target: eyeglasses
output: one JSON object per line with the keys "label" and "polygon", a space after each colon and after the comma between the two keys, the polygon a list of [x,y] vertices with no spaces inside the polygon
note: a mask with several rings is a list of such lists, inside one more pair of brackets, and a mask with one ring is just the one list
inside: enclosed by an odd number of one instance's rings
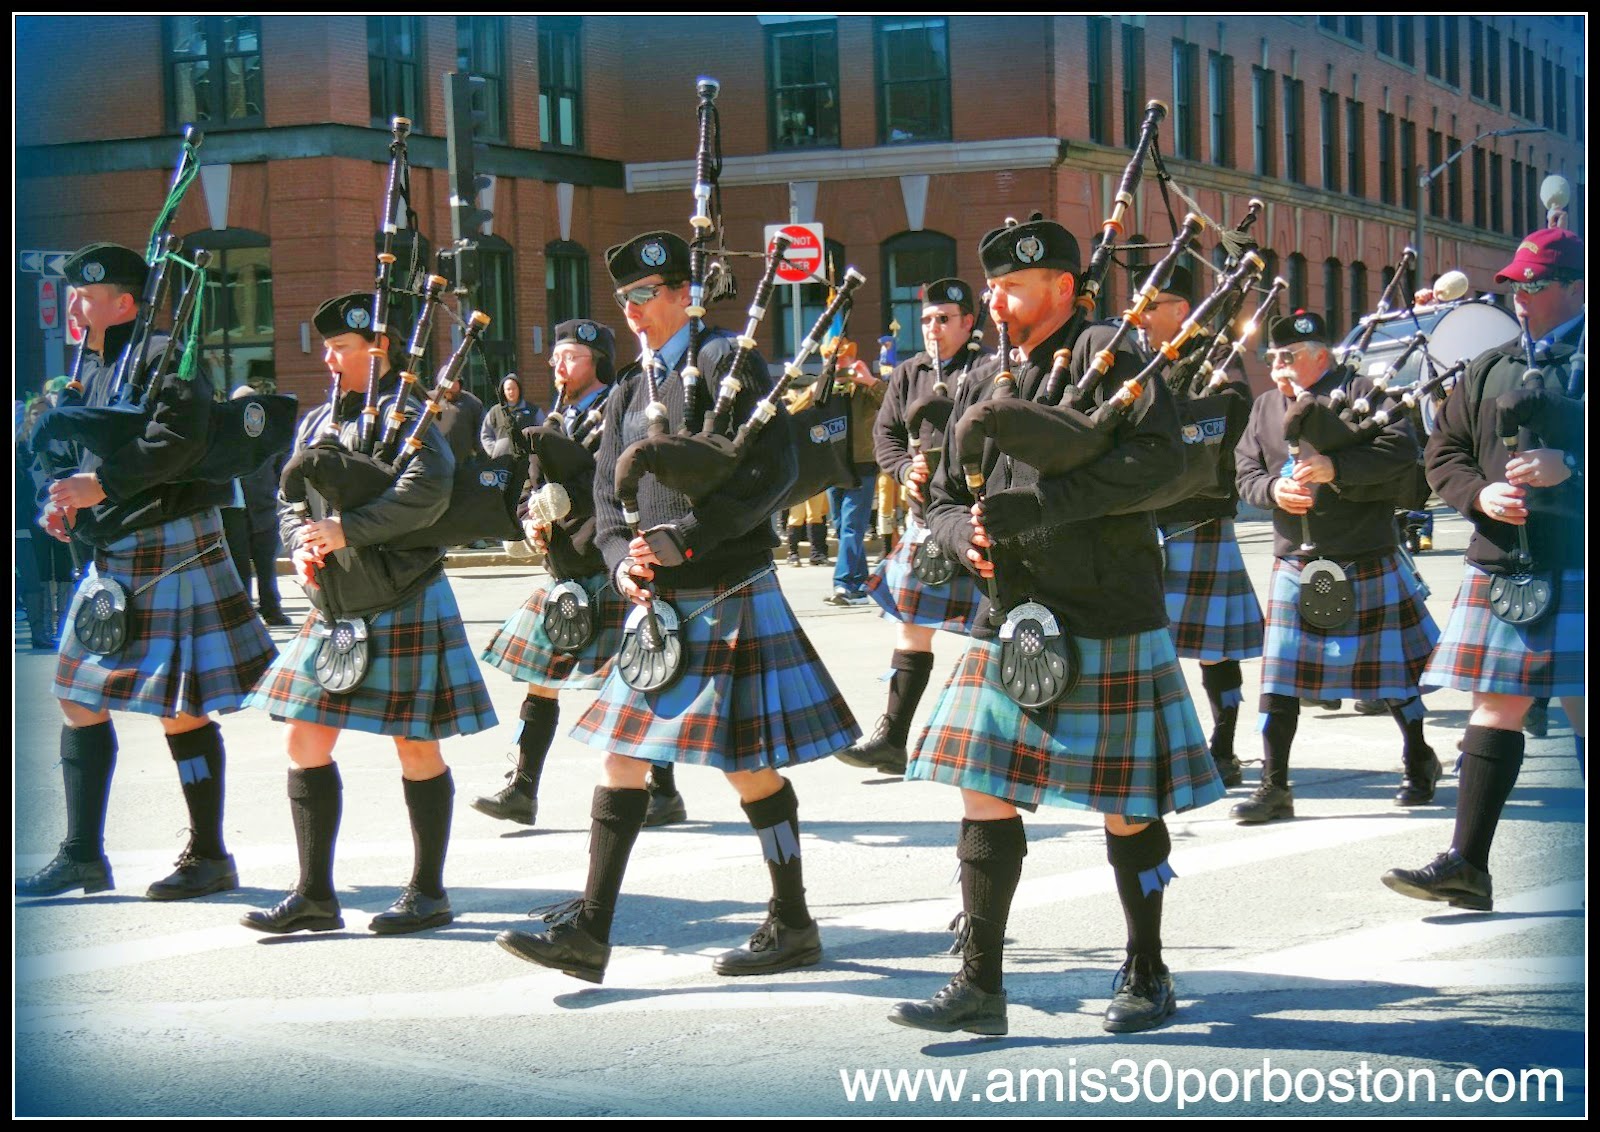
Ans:
{"label": "eyeglasses", "polygon": [[634,286],[614,293],[618,306],[624,308],[630,303],[641,306],[653,300],[666,285],[663,283]]}
{"label": "eyeglasses", "polygon": [[575,364],[591,356],[588,352],[574,351],[570,352],[553,354],[547,359],[550,369],[556,369],[563,363],[570,365]]}
{"label": "eyeglasses", "polygon": [[922,325],[930,325],[936,322],[941,325],[945,325],[952,321],[952,316],[941,313],[939,314],[926,314],[922,315],[920,320]]}
{"label": "eyeglasses", "polygon": [[1311,347],[1298,345],[1279,349],[1270,349],[1266,351],[1266,358],[1269,364],[1291,363],[1311,351]]}
{"label": "eyeglasses", "polygon": [[1540,293],[1552,286],[1564,286],[1566,281],[1554,279],[1545,279],[1531,282],[1512,282],[1511,287],[1513,292],[1528,295],[1535,295]]}

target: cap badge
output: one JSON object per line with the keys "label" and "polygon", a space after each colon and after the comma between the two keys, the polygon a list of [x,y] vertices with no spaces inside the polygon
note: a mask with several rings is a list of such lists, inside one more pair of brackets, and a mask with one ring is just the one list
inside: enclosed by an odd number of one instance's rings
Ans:
{"label": "cap badge", "polygon": [[1525,279],[1530,280],[1534,279],[1535,272],[1532,267],[1526,267],[1524,270]]}
{"label": "cap badge", "polygon": [[960,302],[964,297],[963,289],[959,286],[953,285],[947,286],[947,296],[950,301],[955,302]]}
{"label": "cap badge", "polygon": [[106,271],[103,265],[98,262],[91,261],[83,265],[81,272],[84,279],[90,283],[97,283],[105,279]]}
{"label": "cap badge", "polygon": [[364,330],[371,324],[371,315],[367,310],[361,307],[353,307],[345,312],[344,320],[348,326],[354,330]]}
{"label": "cap badge", "polygon": [[1311,319],[1303,317],[1296,319],[1293,325],[1296,332],[1303,334],[1309,334],[1314,331],[1315,326]]}
{"label": "cap badge", "polygon": [[593,324],[585,322],[586,323],[580,323],[576,330],[577,337],[586,342],[593,342],[598,337],[597,332]]}
{"label": "cap badge", "polygon": [[664,265],[667,261],[667,251],[660,242],[652,241],[642,247],[639,254],[642,262],[647,266],[656,267]]}
{"label": "cap badge", "polygon": [[1044,247],[1042,242],[1038,237],[1030,235],[1018,241],[1016,248],[1016,256],[1021,262],[1028,263],[1036,262],[1044,257]]}

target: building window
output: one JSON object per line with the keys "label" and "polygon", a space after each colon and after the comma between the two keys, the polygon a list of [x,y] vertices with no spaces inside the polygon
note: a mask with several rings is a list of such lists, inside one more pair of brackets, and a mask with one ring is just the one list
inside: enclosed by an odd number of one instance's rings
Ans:
{"label": "building window", "polygon": [[503,142],[506,138],[504,17],[490,16],[458,16],[456,20],[457,70],[482,77],[485,83],[474,92],[472,109],[484,115],[477,134],[484,140]]}
{"label": "building window", "polygon": [[258,16],[179,16],[166,18],[163,25],[167,41],[168,101],[171,127],[192,124],[208,128],[259,126],[264,124],[262,60]]}
{"label": "building window", "polygon": [[1479,18],[1469,18],[1469,88],[1471,96],[1482,99],[1486,97],[1486,62],[1484,52],[1484,24]]}
{"label": "building window", "polygon": [[[1430,214],[1436,217],[1442,216],[1444,212],[1444,179],[1436,175],[1428,184],[1428,209]],[[1431,170],[1438,167],[1444,159],[1442,135],[1437,131],[1429,129],[1427,133],[1427,169]]]}
{"label": "building window", "polygon": [[474,292],[475,307],[489,314],[492,320],[480,340],[480,348],[473,352],[468,384],[471,391],[488,405],[496,403],[500,382],[508,374],[516,372],[515,278],[510,245],[500,237],[479,236],[479,282]]}
{"label": "building window", "polygon": [[1287,292],[1289,308],[1292,312],[1306,309],[1308,305],[1308,297],[1307,264],[1304,256],[1298,252],[1288,255],[1286,263],[1286,278],[1289,286]]}
{"label": "building window", "polygon": [[1099,144],[1111,144],[1111,113],[1109,88],[1111,72],[1111,21],[1103,17],[1089,17],[1087,47],[1087,111],[1089,140]]}
{"label": "building window", "polygon": [[1523,112],[1521,70],[1522,59],[1521,48],[1513,41],[1509,46],[1509,112],[1520,116]]}
{"label": "building window", "polygon": [[421,51],[420,20],[417,16],[367,16],[366,20],[369,67],[369,95],[370,115],[374,125],[388,126],[394,116],[409,118],[416,130],[421,129],[420,68]]}
{"label": "building window", "polygon": [[1275,147],[1276,138],[1274,76],[1273,72],[1256,67],[1253,72],[1254,160],[1256,173],[1265,176],[1276,176]]}
{"label": "building window", "polygon": [[[1447,169],[1447,213],[1449,219],[1459,223],[1463,218],[1463,190],[1462,179],[1464,175],[1464,163],[1458,159]],[[1446,153],[1452,155],[1458,152],[1461,147],[1459,139],[1452,137],[1446,137]]]}
{"label": "building window", "polygon": [[1541,122],[1547,129],[1555,129],[1555,117],[1554,108],[1555,96],[1554,65],[1550,59],[1543,59],[1541,65],[1543,84],[1543,94]]}
{"label": "building window", "polygon": [[1144,71],[1144,49],[1143,28],[1125,23],[1122,28],[1122,93],[1124,128],[1124,145],[1131,148],[1136,144],[1141,129],[1145,107],[1143,79]]}
{"label": "building window", "polygon": [[1510,218],[1514,229],[1521,229],[1525,210],[1525,205],[1523,193],[1524,182],[1523,173],[1523,165],[1521,161],[1514,159],[1510,163],[1511,192],[1510,211]]}
{"label": "building window", "polygon": [[1527,217],[1522,232],[1531,232],[1545,227],[1546,218],[1543,204],[1538,194],[1539,177],[1535,166],[1530,162],[1524,166],[1525,184],[1525,198],[1527,206]]}
{"label": "building window", "polygon": [[1473,226],[1483,230],[1487,224],[1487,155],[1482,148],[1474,147],[1472,156],[1473,174]]}
{"label": "building window", "polygon": [[1401,203],[1404,208],[1411,209],[1416,207],[1416,196],[1420,171],[1417,166],[1416,130],[1414,123],[1408,120],[1402,120],[1400,124],[1400,161]]}
{"label": "building window", "polygon": [[1376,31],[1375,36],[1375,45],[1378,52],[1391,58],[1395,56],[1395,16],[1375,16]]}
{"label": "building window", "polygon": [[[773,329],[776,360],[792,359],[797,351],[799,341],[810,331],[830,300],[830,290],[825,282],[798,284],[800,295],[800,329],[798,338],[794,332],[793,302],[796,285],[780,283],[775,286],[769,308],[768,322]],[[845,262],[844,245],[832,239],[825,239],[824,261],[827,277],[841,279]],[[861,340],[867,339],[862,327],[857,327],[857,334],[851,337]],[[920,326],[920,308],[910,321]],[[906,320],[902,317],[902,331]]]}
{"label": "building window", "polygon": [[1364,19],[1360,16],[1345,16],[1344,21],[1344,33],[1347,38],[1357,43],[1363,42],[1363,27]]}
{"label": "building window", "polygon": [[1199,106],[1198,46],[1174,40],[1172,47],[1172,77],[1174,97],[1174,155],[1180,158],[1194,159],[1198,156]]}
{"label": "building window", "polygon": [[1358,261],[1350,266],[1350,307],[1353,327],[1367,311],[1368,271],[1364,264]]}
{"label": "building window", "polygon": [[1346,128],[1347,190],[1352,197],[1365,197],[1365,158],[1364,103],[1347,99],[1345,104],[1346,114]]}
{"label": "building window", "polygon": [[1566,67],[1556,67],[1555,91],[1556,93],[1555,128],[1559,133],[1568,134],[1568,81]]}
{"label": "building window", "polygon": [[582,89],[583,83],[581,17],[539,16],[539,118],[540,140],[543,145],[580,150],[583,145],[582,120]]}
{"label": "building window", "polygon": [[770,130],[773,148],[833,147],[839,145],[838,69],[837,28],[834,20],[767,27]]}
{"label": "building window", "polygon": [[1492,152],[1489,157],[1489,182],[1487,190],[1490,214],[1490,227],[1493,232],[1505,233],[1503,206],[1504,167],[1502,155]]}
{"label": "building window", "polygon": [[[205,248],[213,257],[207,269],[203,300],[201,349],[203,359],[223,396],[244,383],[264,392],[276,391],[274,356],[274,308],[270,248],[265,234],[239,229],[201,231],[183,239],[186,250]],[[181,272],[171,291],[175,305],[185,283],[187,272]]]}
{"label": "building window", "polygon": [[1408,66],[1415,66],[1414,23],[1416,18],[1412,16],[1390,17],[1395,20],[1397,52],[1396,56],[1400,62]]}
{"label": "building window", "polygon": [[883,309],[898,326],[895,336],[898,356],[907,357],[923,348],[920,335],[921,287],[935,280],[956,275],[956,240],[936,232],[924,231],[903,233],[888,240],[882,246]]}
{"label": "building window", "polygon": [[1323,15],[1318,17],[1318,24],[1319,28],[1334,34],[1338,34],[1339,24],[1339,17],[1334,15]]}
{"label": "building window", "polygon": [[1210,106],[1209,157],[1212,164],[1227,168],[1234,168],[1232,116],[1233,86],[1233,59],[1229,56],[1211,52],[1208,61],[1208,90]]}
{"label": "building window", "polygon": [[1534,55],[1530,47],[1525,46],[1520,49],[1522,60],[1523,98],[1523,116],[1531,121],[1535,115],[1535,78]]}
{"label": "building window", "polygon": [[1436,15],[1424,16],[1424,29],[1426,72],[1428,76],[1437,79],[1443,77],[1443,69],[1442,54],[1443,38],[1441,25],[1443,17]]}
{"label": "building window", "polygon": [[1460,41],[1459,16],[1450,15],[1442,17],[1443,48],[1444,52],[1444,80],[1448,85],[1460,89],[1460,58],[1459,45]]}
{"label": "building window", "polygon": [[1583,75],[1574,75],[1574,96],[1573,100],[1574,118],[1574,139],[1580,143],[1584,141],[1584,128],[1585,96]]}
{"label": "building window", "polygon": [[1334,257],[1325,261],[1324,270],[1325,324],[1330,337],[1336,340],[1343,336],[1343,271],[1341,262]]}
{"label": "building window", "polygon": [[1486,27],[1487,101],[1498,108],[1502,105],[1501,85],[1502,67],[1501,33],[1495,27]]}
{"label": "building window", "polygon": [[1342,160],[1339,143],[1339,95],[1325,90],[1321,92],[1321,151],[1322,157],[1321,172],[1323,188],[1331,192],[1339,192],[1340,173]]}
{"label": "building window", "polygon": [[1285,76],[1283,80],[1284,96],[1284,175],[1287,180],[1299,183],[1305,183],[1304,158],[1304,123],[1303,82]]}
{"label": "building window", "polygon": [[885,143],[949,140],[951,136],[948,23],[945,16],[919,19],[881,18],[877,26],[877,55],[879,88],[879,141]]}
{"label": "building window", "polygon": [[589,268],[588,253],[583,246],[574,242],[557,240],[545,245],[545,280],[547,321],[550,332],[550,341],[554,342],[554,328],[561,323],[576,318],[590,317]]}
{"label": "building window", "polygon": [[1395,117],[1388,112],[1379,111],[1378,118],[1379,182],[1380,202],[1391,205],[1396,203],[1395,186]]}

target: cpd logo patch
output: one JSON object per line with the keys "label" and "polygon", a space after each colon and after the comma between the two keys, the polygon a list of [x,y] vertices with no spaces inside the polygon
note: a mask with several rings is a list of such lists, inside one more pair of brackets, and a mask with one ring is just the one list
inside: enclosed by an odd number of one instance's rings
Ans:
{"label": "cpd logo patch", "polygon": [[1016,249],[1016,256],[1021,262],[1032,263],[1042,259],[1044,254],[1044,247],[1042,242],[1037,236],[1029,235],[1017,242]]}
{"label": "cpd logo patch", "polygon": [[667,262],[667,253],[665,248],[661,243],[653,241],[646,244],[641,248],[640,259],[646,266],[659,267]]}
{"label": "cpd logo patch", "polygon": [[243,426],[247,435],[252,438],[258,438],[264,430],[266,422],[266,414],[262,405],[256,402],[252,402],[246,405],[243,416]]}
{"label": "cpd logo patch", "polygon": [[362,330],[371,325],[371,315],[366,309],[359,307],[353,307],[347,311],[344,320],[349,327],[354,330]]}

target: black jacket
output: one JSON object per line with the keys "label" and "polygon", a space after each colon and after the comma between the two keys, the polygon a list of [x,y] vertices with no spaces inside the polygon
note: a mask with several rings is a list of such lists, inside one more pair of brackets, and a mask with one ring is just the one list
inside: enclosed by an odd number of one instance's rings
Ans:
{"label": "black jacket", "polygon": [[[567,515],[551,524],[546,541],[548,551],[547,566],[551,574],[558,579],[581,579],[605,570],[605,562],[595,542],[595,473],[592,465],[569,476],[560,483],[570,497],[570,509]],[[519,504],[518,520],[527,520],[530,495],[548,483],[542,473],[537,477],[530,475]],[[530,456],[530,466],[538,463]],[[556,427],[551,422],[541,427]]]}
{"label": "black jacket", "polygon": [[[1240,494],[1251,505],[1273,513],[1275,557],[1307,559],[1321,556],[1346,561],[1379,556],[1396,550],[1395,501],[1411,475],[1419,453],[1412,426],[1405,414],[1400,414],[1369,443],[1360,443],[1331,453],[1336,476],[1331,483],[1312,485],[1313,507],[1307,514],[1314,551],[1301,552],[1303,521],[1278,506],[1273,494],[1274,484],[1284,476],[1289,453],[1284,437],[1284,417],[1291,401],[1274,387],[1258,396],[1235,453]],[[1344,380],[1347,370],[1336,365],[1312,387],[1313,394],[1324,402]],[[1366,377],[1356,377],[1349,386],[1352,401],[1369,394],[1373,385]],[[1314,444],[1302,443],[1302,458],[1316,453]]]}
{"label": "black jacket", "polygon": [[[901,362],[890,376],[887,390],[874,427],[874,452],[878,467],[902,485],[912,461],[907,426],[907,414],[912,404],[932,391],[934,383],[934,368],[930,356],[923,351]],[[969,343],[943,366],[946,387],[954,400],[961,377],[988,356]],[[921,451],[935,460],[943,445],[943,435],[929,422],[923,421],[920,431]]]}
{"label": "black jacket", "polygon": [[[386,540],[432,524],[449,509],[455,462],[437,426],[429,424],[422,447],[394,485],[368,503],[340,514],[347,546],[331,554],[314,575],[323,592],[321,602],[337,616],[369,616],[402,604],[431,582],[442,570],[445,547],[394,550],[383,545]],[[348,392],[342,395],[336,409],[342,442],[352,445],[364,400],[362,393]],[[301,419],[291,454],[297,454],[320,435],[331,411],[325,402]],[[279,530],[285,551],[291,554],[300,546],[301,521],[280,493],[278,500]],[[394,403],[398,380],[391,370],[380,380],[379,419],[383,420]],[[313,487],[307,494],[313,520],[328,515],[327,503]],[[408,421],[403,434],[408,436],[421,406],[413,399],[406,408]]]}
{"label": "black jacket", "polygon": [[[655,585],[667,589],[733,585],[771,560],[771,549],[778,541],[769,519],[796,480],[798,465],[787,412],[782,405],[731,479],[698,503],[659,484],[653,476],[645,475],[638,497],[643,529],[663,524],[674,524],[693,558],[679,567],[655,569]],[[648,402],[647,385],[636,362],[624,368],[606,402],[604,430],[595,476],[596,541],[613,582],[635,532],[625,521],[615,488],[616,464],[624,449],[647,435],[645,409]],[[772,385],[765,362],[752,350],[744,369],[744,388],[737,397],[731,419],[735,427],[748,420],[754,405]],[[703,374],[714,374],[723,358],[737,348],[730,335],[708,330],[697,360]],[[683,389],[675,372],[662,382],[658,393],[667,410],[669,429],[676,432],[683,418]]]}
{"label": "black jacket", "polygon": [[[1427,478],[1442,499],[1475,524],[1466,557],[1490,573],[1506,573],[1518,543],[1516,527],[1487,516],[1477,508],[1477,495],[1492,482],[1505,482],[1509,452],[1498,436],[1499,412],[1495,403],[1500,392],[1520,387],[1527,360],[1519,342],[1511,342],[1494,348],[1477,357],[1446,399],[1426,450]],[[1575,476],[1554,487],[1526,489],[1528,512],[1527,535],[1536,566],[1541,569],[1583,568],[1585,523],[1583,480]],[[1564,395],[1578,341],[1578,332],[1552,346],[1549,360],[1538,359],[1550,405],[1531,436],[1522,437],[1528,447],[1550,447],[1572,454],[1583,467],[1585,405]]]}
{"label": "black jacket", "polygon": [[[1028,598],[1042,603],[1062,618],[1073,635],[1101,639],[1160,629],[1167,625],[1161,555],[1150,513],[1137,510],[1141,501],[1182,470],[1184,456],[1171,395],[1159,381],[1150,383],[1113,434],[1114,448],[1090,464],[1065,474],[1041,478],[1033,468],[1003,457],[993,442],[986,443],[982,463],[990,509],[1037,511],[1038,521],[1014,536],[998,539],[991,557],[996,564],[1001,604],[1007,608]],[[941,544],[958,550],[958,560],[972,569],[964,553],[970,547],[972,498],[958,464],[954,423],[946,434],[943,459],[930,482],[929,524]],[[1013,369],[1020,398],[1035,398],[1059,348],[1071,347],[1070,380],[1077,381],[1112,334],[1112,329],[1073,318]],[[1000,359],[988,356],[971,371],[951,420],[991,394]],[[1111,372],[1093,396],[1096,406],[1142,368],[1138,354],[1127,343],[1117,351]],[[982,615],[972,636],[989,639],[996,634]],[[988,613],[987,595],[980,600],[980,613]]]}

